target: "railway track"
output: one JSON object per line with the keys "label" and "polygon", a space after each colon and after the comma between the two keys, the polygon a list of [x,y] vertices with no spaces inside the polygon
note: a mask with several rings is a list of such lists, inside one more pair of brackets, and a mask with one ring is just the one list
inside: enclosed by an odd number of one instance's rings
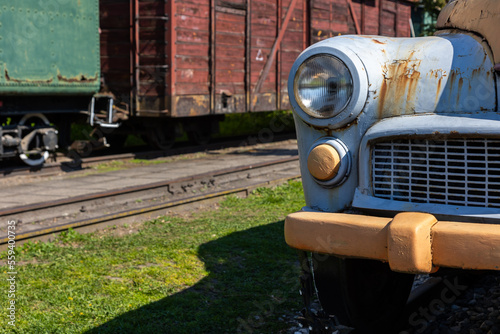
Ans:
{"label": "railway track", "polygon": [[[96,156],[83,157],[73,152],[66,156],[60,153],[52,157],[51,161],[47,162],[44,165],[32,167],[34,166],[19,165],[12,161],[6,162],[7,166],[0,168],[0,178],[7,178],[17,176],[50,176],[59,174],[62,172],[73,172],[83,170],[91,167],[97,164],[113,161],[123,161],[135,159],[152,159],[168,157],[185,154],[236,147],[240,148],[249,145],[255,144],[252,139],[257,136],[242,136],[218,140],[204,145],[197,145],[186,143],[174,148],[165,151],[159,150],[152,150],[148,147],[138,147],[128,152],[119,153],[111,149],[98,151]],[[268,143],[295,138],[295,133],[284,133],[280,134],[275,134]]]}
{"label": "railway track", "polygon": [[[167,214],[176,209],[204,205],[218,200],[222,197],[232,194],[241,196],[245,196],[255,188],[277,184],[300,177],[298,166],[298,156],[293,156],[271,161],[244,165],[162,182],[158,182],[108,191],[21,206],[0,210],[0,221],[16,220],[16,243],[21,244],[29,240],[49,240],[56,234],[71,228],[83,232],[96,230],[108,226],[117,225],[154,218]],[[6,223],[0,226],[0,249],[5,249],[8,241]]]}

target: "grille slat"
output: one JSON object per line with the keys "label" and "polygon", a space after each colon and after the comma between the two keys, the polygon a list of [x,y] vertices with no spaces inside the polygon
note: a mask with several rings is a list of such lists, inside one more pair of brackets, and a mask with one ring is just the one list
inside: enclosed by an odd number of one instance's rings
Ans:
{"label": "grille slat", "polygon": [[487,207],[500,208],[500,139],[484,139],[464,138],[437,141],[417,139],[403,139],[377,143],[372,148],[372,178],[373,192],[375,197],[408,202],[446,204],[461,206]]}

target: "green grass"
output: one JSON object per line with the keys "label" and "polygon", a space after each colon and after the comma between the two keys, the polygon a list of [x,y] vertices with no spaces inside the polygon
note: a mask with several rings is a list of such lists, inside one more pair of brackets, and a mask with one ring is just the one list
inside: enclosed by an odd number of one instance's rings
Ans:
{"label": "green grass", "polygon": [[[286,245],[283,239],[283,220],[286,214],[300,209],[304,204],[301,182],[292,182],[274,189],[259,189],[246,199],[228,197],[217,210],[202,211],[186,218],[174,217],[162,217],[144,224],[129,225],[91,234],[81,234],[71,231],[61,234],[54,243],[31,243],[17,249],[17,289],[16,293],[17,319],[15,331],[7,323],[7,281],[3,278],[0,300],[2,306],[0,332],[7,333],[233,333],[241,332],[270,333],[285,332],[289,325],[283,318],[300,310],[301,299],[298,293],[298,267],[295,252]],[[8,269],[4,264],[1,269],[6,278]],[[6,252],[2,252],[2,260],[6,259]]]}

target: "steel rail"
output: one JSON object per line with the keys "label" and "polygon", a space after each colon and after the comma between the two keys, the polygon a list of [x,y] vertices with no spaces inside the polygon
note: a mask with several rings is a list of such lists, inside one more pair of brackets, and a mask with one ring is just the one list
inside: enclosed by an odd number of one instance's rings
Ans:
{"label": "steel rail", "polygon": [[[33,175],[34,176],[49,176],[64,172],[73,172],[83,170],[96,164],[119,160],[144,159],[150,159],[170,157],[178,155],[185,154],[235,147],[248,147],[252,145],[241,145],[248,136],[240,138],[233,138],[203,145],[191,145],[174,148],[167,151],[157,150],[132,152],[94,156],[90,157],[83,157],[77,160],[68,160],[64,157],[59,156],[55,159],[62,159],[65,161],[57,162],[50,162],[40,166],[12,166],[0,168],[0,178],[7,178],[15,176]],[[272,142],[276,142],[295,138],[294,134],[284,133],[275,135]]]}
{"label": "steel rail", "polygon": [[[89,219],[85,219],[46,228],[38,229],[16,235],[16,242],[18,241],[32,239],[49,234],[57,233],[71,229],[77,229],[79,228],[106,222],[114,221],[133,216],[138,216],[160,210],[208,200],[225,196],[245,192],[247,196],[251,189],[285,182],[289,180],[301,178],[299,174],[297,176],[278,179],[271,182],[258,183],[229,190],[223,190],[179,200],[169,201],[161,204],[148,206],[138,209],[126,210]],[[8,237],[0,238],[0,246],[8,243],[9,239]]]}
{"label": "steel rail", "polygon": [[[298,172],[290,174],[285,177],[265,181],[259,180],[252,182],[244,181],[243,185],[228,188],[218,189],[199,195],[177,198],[169,198],[161,202],[157,202],[140,207],[123,210],[118,209],[98,216],[82,218],[82,217],[72,218],[77,220],[69,221],[55,225],[29,230],[16,234],[16,241],[22,243],[28,240],[37,239],[70,229],[83,229],[91,227],[96,229],[101,226],[108,226],[114,223],[124,223],[126,219],[131,217],[136,218],[141,217],[145,219],[154,218],[152,214],[165,215],[165,209],[176,208],[196,203],[209,201],[232,194],[242,194],[246,196],[251,190],[260,187],[283,183],[288,180],[301,178]],[[51,210],[57,213],[57,208],[63,208],[67,205],[84,204],[97,199],[112,199],[122,195],[147,192],[156,189],[160,189],[185,182],[198,181],[208,178],[223,177],[231,177],[259,169],[268,173],[266,169],[282,165],[287,166],[298,161],[298,156],[294,156],[271,161],[222,169],[167,181],[156,182],[145,185],[133,186],[115,190],[96,193],[69,198],[0,210],[0,218],[25,213],[32,214],[31,211],[38,210]],[[3,235],[0,239],[0,249],[5,248],[9,240],[7,235]]]}
{"label": "steel rail", "polygon": [[196,179],[209,176],[218,176],[233,173],[240,171],[266,167],[293,161],[298,161],[298,156],[296,156],[272,161],[229,168],[219,170],[215,172],[209,172],[198,174],[192,176],[180,178],[173,180],[151,183],[144,185],[128,187],[116,190],[99,192],[87,195],[83,195],[59,200],[42,202],[33,204],[5,209],[0,210],[0,217],[3,216],[21,213],[43,208],[47,208],[56,207],[61,205],[74,203],[119,195],[141,191],[149,190],[166,186],[173,183],[177,183]]}

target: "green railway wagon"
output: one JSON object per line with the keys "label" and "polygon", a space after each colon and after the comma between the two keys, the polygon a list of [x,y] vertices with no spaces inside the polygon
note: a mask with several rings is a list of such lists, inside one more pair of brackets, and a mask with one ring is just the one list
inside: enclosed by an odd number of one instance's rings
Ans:
{"label": "green railway wagon", "polygon": [[412,0],[353,1],[349,0],[174,0],[0,0],[0,160],[19,156],[28,165],[41,165],[57,147],[64,149],[70,146],[70,124],[88,120],[91,126],[95,126],[101,140],[86,142],[93,148],[123,143],[129,134],[142,136],[150,145],[163,150],[169,149],[184,131],[192,141],[200,143],[206,142],[226,114],[260,112],[290,109],[286,79],[294,60],[307,45],[338,34],[381,34],[391,36],[408,36],[410,32],[409,19]]}
{"label": "green railway wagon", "polygon": [[0,0],[0,103],[1,135],[0,158],[19,156],[29,165],[42,164],[59,143],[69,141],[69,124],[75,121],[77,117],[84,117],[92,98],[100,89],[99,0],[94,0]]}
{"label": "green railway wagon", "polygon": [[99,90],[100,82],[100,64],[99,43],[98,0],[75,1],[61,0],[44,1],[38,0],[18,0],[14,1],[0,0],[0,94],[4,95],[33,94],[82,94],[91,95]]}

